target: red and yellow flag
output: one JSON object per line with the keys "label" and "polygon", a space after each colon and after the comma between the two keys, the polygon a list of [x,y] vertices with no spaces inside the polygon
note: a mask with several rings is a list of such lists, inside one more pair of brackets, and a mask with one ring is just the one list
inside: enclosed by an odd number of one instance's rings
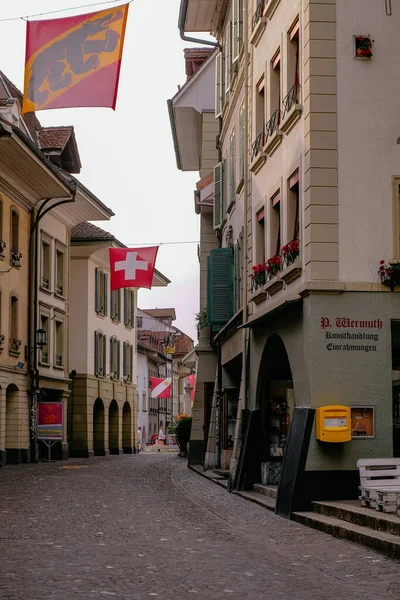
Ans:
{"label": "red and yellow flag", "polygon": [[28,21],[27,26],[23,113],[37,110],[76,107],[108,107],[115,109],[124,38],[129,4],[93,13],[60,19]]}

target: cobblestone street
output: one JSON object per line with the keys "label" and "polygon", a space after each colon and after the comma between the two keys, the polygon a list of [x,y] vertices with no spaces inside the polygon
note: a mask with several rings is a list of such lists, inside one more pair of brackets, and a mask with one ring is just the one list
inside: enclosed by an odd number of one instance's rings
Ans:
{"label": "cobblestone street", "polygon": [[164,600],[211,599],[271,600],[277,598],[296,600],[373,600],[400,599],[400,564],[367,549],[284,520],[260,507],[226,491],[186,468],[186,461],[175,456],[152,454],[8,467],[0,470],[0,545],[1,551],[0,600],[41,600],[54,597],[64,600],[112,597],[123,600],[140,600],[158,596]]}

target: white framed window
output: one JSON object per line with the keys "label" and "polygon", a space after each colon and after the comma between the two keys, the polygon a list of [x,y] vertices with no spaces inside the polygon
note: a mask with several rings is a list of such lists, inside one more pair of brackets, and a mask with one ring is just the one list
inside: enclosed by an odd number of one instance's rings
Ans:
{"label": "white framed window", "polygon": [[48,366],[50,365],[50,338],[49,334],[50,330],[50,314],[40,314],[40,325],[41,329],[45,330],[46,334],[47,344],[42,347],[39,358],[41,364]]}
{"label": "white framed window", "polygon": [[53,344],[54,350],[54,361],[53,365],[57,368],[63,368],[65,365],[65,345],[64,324],[64,320],[56,316],[54,322],[54,340]]}
{"label": "white framed window", "polygon": [[47,235],[42,232],[41,239],[41,272],[40,287],[44,290],[49,291],[52,289],[51,272],[51,265],[52,243],[52,239]]}
{"label": "white framed window", "polygon": [[65,246],[61,245],[61,243],[57,241],[55,251],[55,294],[62,297],[66,297],[66,265],[67,261],[66,258],[67,254],[66,253],[67,251]]}
{"label": "white framed window", "polygon": [[106,375],[106,336],[100,331],[95,331],[94,336],[94,373],[96,376],[103,377]]}

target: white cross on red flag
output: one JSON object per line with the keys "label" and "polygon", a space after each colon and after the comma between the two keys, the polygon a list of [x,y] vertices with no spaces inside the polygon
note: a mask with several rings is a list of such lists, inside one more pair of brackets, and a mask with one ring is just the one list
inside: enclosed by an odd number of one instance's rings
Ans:
{"label": "white cross on red flag", "polygon": [[109,248],[111,284],[111,291],[121,288],[129,287],[138,288],[146,288],[151,289],[157,254],[159,246],[154,247],[134,248]]}

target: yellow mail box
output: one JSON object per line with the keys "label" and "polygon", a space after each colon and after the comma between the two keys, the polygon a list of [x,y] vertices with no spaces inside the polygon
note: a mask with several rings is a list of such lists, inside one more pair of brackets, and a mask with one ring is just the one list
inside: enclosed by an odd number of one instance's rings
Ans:
{"label": "yellow mail box", "polygon": [[351,424],[350,407],[337,405],[319,407],[316,411],[316,438],[321,441],[332,443],[339,443],[351,441]]}

